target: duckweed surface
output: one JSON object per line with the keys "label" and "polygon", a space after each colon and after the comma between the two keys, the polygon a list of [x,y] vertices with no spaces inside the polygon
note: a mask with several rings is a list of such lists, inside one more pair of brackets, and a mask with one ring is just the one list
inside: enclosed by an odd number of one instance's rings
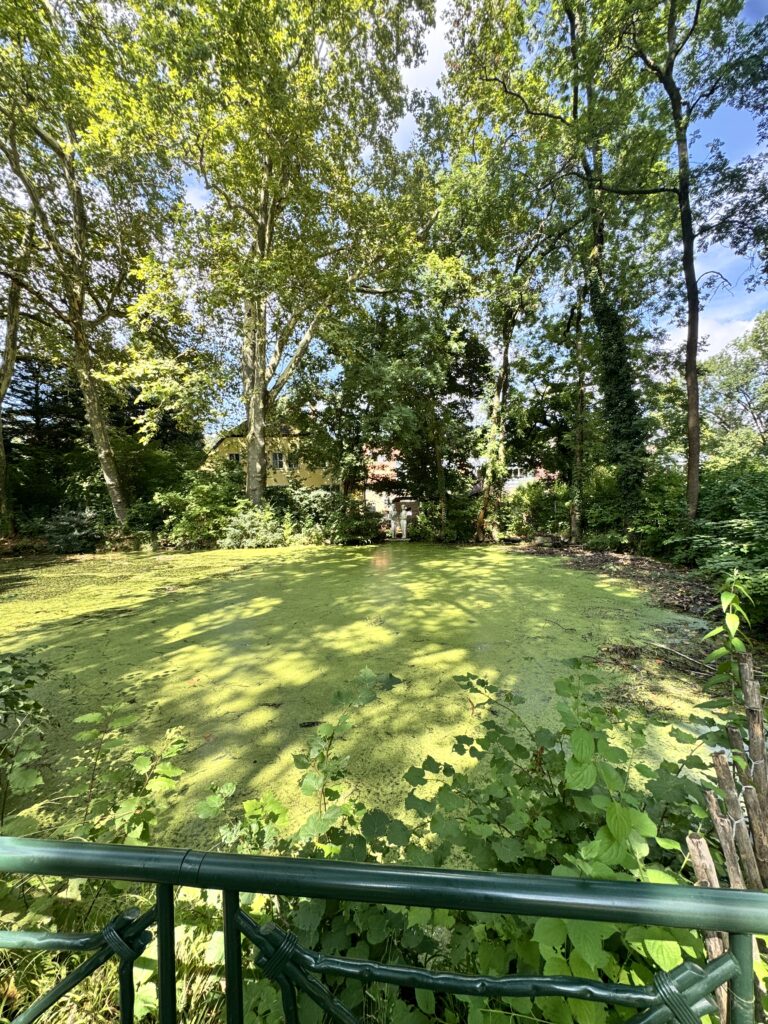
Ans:
{"label": "duckweed surface", "polygon": [[[170,725],[182,725],[190,738],[182,795],[169,834],[190,828],[193,802],[207,794],[212,783],[234,780],[243,799],[270,790],[294,805],[298,795],[292,755],[308,741],[312,722],[333,719],[333,694],[356,689],[355,678],[363,667],[400,676],[402,682],[356,713],[356,727],[343,742],[351,758],[351,778],[364,800],[394,811],[404,794],[403,771],[429,754],[449,758],[454,734],[473,729],[473,709],[452,677],[469,671],[502,681],[525,695],[524,713],[532,723],[550,720],[554,682],[568,657],[593,655],[610,644],[634,644],[690,626],[693,620],[653,606],[648,595],[624,582],[568,568],[561,559],[526,556],[501,548],[445,548],[422,545],[390,544],[368,549],[304,549],[84,556],[40,563],[16,561],[0,566],[0,645],[29,653],[52,664],[56,672],[40,697],[58,722],[50,734],[49,760],[74,748],[72,719],[103,704],[126,700],[147,709],[137,741],[152,742]],[[606,667],[607,699],[623,699],[649,716],[649,744],[654,744],[653,711],[657,706],[683,708],[688,699],[682,679]]]}

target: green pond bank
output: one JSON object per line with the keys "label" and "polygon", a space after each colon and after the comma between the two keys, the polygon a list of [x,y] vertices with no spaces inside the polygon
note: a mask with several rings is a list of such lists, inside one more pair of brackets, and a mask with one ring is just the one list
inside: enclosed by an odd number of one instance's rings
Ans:
{"label": "green pond bank", "polygon": [[[594,656],[610,645],[636,645],[696,626],[696,620],[654,606],[648,594],[626,582],[570,568],[564,560],[523,555],[500,547],[456,548],[400,543],[361,549],[308,548],[166,554],[119,554],[0,564],[0,647],[44,659],[55,671],[39,697],[55,716],[45,761],[76,749],[74,717],[105,704],[126,701],[148,708],[137,742],[153,743],[170,726],[182,726],[190,740],[181,797],[168,834],[189,833],[194,805],[216,783],[235,781],[242,799],[272,791],[292,805],[301,799],[308,814],[312,802],[299,796],[292,756],[307,743],[317,721],[332,719],[335,692],[356,692],[355,678],[364,667],[396,675],[403,681],[355,712],[355,727],[343,741],[353,783],[365,801],[396,812],[406,789],[402,773],[428,755],[450,757],[453,735],[473,729],[473,709],[452,677],[469,671],[503,683],[525,696],[524,715],[532,722],[550,721],[554,679],[563,674],[565,658]],[[623,702],[648,716],[650,747],[663,742],[653,723],[656,708],[685,713],[691,702],[690,683],[663,670],[653,675],[607,664],[602,667],[608,700]]]}

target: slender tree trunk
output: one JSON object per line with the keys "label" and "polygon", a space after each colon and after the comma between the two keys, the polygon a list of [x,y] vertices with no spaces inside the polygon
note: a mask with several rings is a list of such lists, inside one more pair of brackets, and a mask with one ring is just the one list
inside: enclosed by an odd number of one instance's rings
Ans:
{"label": "slender tree trunk", "polygon": [[582,537],[583,515],[584,452],[585,385],[581,323],[581,308],[580,305],[575,314],[575,352],[577,368],[577,390],[576,413],[573,436],[573,456],[569,539],[573,543],[580,543]]}
{"label": "slender tree trunk", "polygon": [[502,360],[497,376],[488,426],[488,441],[486,447],[486,463],[480,507],[476,523],[476,540],[481,542],[486,538],[487,520],[493,500],[497,496],[506,468],[506,456],[504,436],[504,426],[509,386],[509,353],[515,317],[511,314],[506,317],[502,332]]}
{"label": "slender tree trunk", "polygon": [[695,265],[695,235],[690,200],[691,174],[687,130],[687,119],[683,109],[681,94],[673,78],[669,75],[662,80],[670,102],[675,129],[678,164],[678,201],[681,227],[682,255],[681,259],[686,290],[687,312],[687,326],[685,364],[687,403],[687,502],[689,518],[697,516],[700,484],[700,424],[698,360],[700,297]]}
{"label": "slender tree trunk", "polygon": [[20,322],[21,288],[17,281],[13,280],[8,288],[4,348],[0,364],[0,537],[8,536],[13,532],[7,490],[7,463],[3,432],[2,410],[4,400],[12,379],[18,353],[18,338]]}
{"label": "slender tree trunk", "polygon": [[435,464],[440,516],[440,524],[439,541],[444,542],[446,537],[447,515],[447,495],[445,471],[443,460],[442,425],[437,417],[433,418],[433,432],[435,456]]}
{"label": "slender tree trunk", "polygon": [[75,370],[83,398],[86,415],[93,439],[98,461],[116,519],[122,528],[126,526],[128,515],[128,505],[119,473],[109,434],[107,421],[97,383],[93,376],[90,350],[85,327],[80,319],[76,319],[73,324],[72,331]]}
{"label": "slender tree trunk", "polygon": [[266,307],[262,300],[247,300],[245,308],[243,355],[244,386],[247,420],[246,451],[246,485],[248,498],[256,505],[260,505],[266,497],[267,479],[267,461],[266,428],[268,396],[266,376]]}
{"label": "slender tree trunk", "polygon": [[[2,414],[4,401],[13,377],[19,349],[19,332],[21,320],[21,309],[22,287],[20,281],[14,278],[9,284],[7,298],[4,347],[0,362],[0,538],[12,534],[12,524],[7,489],[7,460],[3,432]],[[30,260],[35,230],[35,217],[30,213],[25,230],[18,265],[19,273],[26,273]]]}

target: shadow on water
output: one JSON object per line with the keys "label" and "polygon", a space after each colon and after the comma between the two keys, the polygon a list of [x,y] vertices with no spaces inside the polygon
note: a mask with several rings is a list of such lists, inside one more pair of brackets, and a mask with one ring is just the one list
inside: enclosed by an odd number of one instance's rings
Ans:
{"label": "shadow on water", "polygon": [[367,549],[304,549],[163,556],[102,556],[34,571],[27,579],[15,566],[0,614],[0,642],[17,650],[33,650],[56,669],[55,682],[41,697],[60,723],[51,739],[50,757],[75,749],[73,718],[103,704],[126,700],[148,708],[137,741],[152,743],[171,725],[181,725],[190,737],[184,806],[206,794],[211,783],[233,780],[244,797],[270,789],[292,800],[297,776],[291,759],[312,733],[300,724],[332,718],[334,693],[356,691],[355,678],[364,666],[401,677],[403,682],[356,712],[356,726],[344,742],[351,759],[351,775],[366,800],[396,810],[405,788],[401,774],[428,754],[449,756],[453,736],[472,725],[472,709],[452,676],[470,671],[522,690],[530,721],[549,721],[554,679],[563,672],[562,659],[593,654],[605,643],[640,639],[654,628],[682,618],[649,606],[645,598],[622,584],[568,568],[552,560],[514,555],[500,548],[458,549],[399,544]]}

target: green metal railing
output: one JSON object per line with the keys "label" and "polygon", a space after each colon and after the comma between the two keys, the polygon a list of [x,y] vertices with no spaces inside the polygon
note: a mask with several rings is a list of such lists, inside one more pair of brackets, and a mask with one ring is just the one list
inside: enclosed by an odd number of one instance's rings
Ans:
{"label": "green metal railing", "polygon": [[[131,910],[121,913],[99,933],[77,935],[26,931],[0,931],[0,949],[84,952],[91,955],[17,1017],[16,1024],[29,1024],[115,955],[118,961],[121,1022],[134,1021],[133,964],[157,932],[159,1024],[177,1022],[174,929],[174,885],[222,891],[227,1024],[243,1024],[243,939],[254,947],[256,968],[279,986],[287,1024],[298,1024],[297,993],[304,993],[338,1024],[359,1024],[356,1018],[320,979],[340,977],[470,996],[569,997],[636,1009],[635,1024],[691,1024],[717,1012],[713,993],[719,986],[728,984],[731,1024],[752,1024],[755,1018],[753,978],[753,935],[768,933],[768,894],[648,884],[415,868],[158,849],[1,838],[0,872],[149,883],[156,887],[156,904],[144,914]],[[514,976],[471,976],[318,954],[300,946],[296,937],[272,925],[260,926],[240,906],[240,892],[511,914],[532,918],[549,917],[729,932],[729,952],[704,964],[687,961],[669,973],[657,971],[650,986],[635,986],[568,977]]]}

